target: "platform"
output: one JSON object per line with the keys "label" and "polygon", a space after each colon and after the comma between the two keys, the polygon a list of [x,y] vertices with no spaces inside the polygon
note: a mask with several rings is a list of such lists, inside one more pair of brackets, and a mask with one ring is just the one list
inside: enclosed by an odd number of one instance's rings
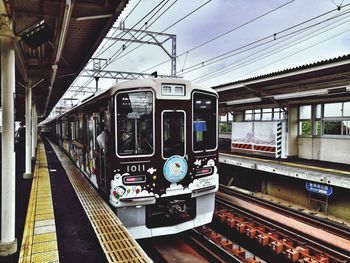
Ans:
{"label": "platform", "polygon": [[231,153],[219,153],[219,162],[230,165],[271,173],[273,174],[286,176],[329,185],[350,189],[350,167],[343,165],[333,164],[326,162],[322,162],[318,161],[314,166],[310,161],[300,159],[296,160],[291,159],[283,160],[278,160],[252,156],[242,155]]}
{"label": "platform", "polygon": [[[150,260],[110,208],[93,187],[62,152],[45,140],[38,145],[37,158],[23,234],[18,262],[90,262],[149,262]],[[15,262],[13,255],[9,262]]]}

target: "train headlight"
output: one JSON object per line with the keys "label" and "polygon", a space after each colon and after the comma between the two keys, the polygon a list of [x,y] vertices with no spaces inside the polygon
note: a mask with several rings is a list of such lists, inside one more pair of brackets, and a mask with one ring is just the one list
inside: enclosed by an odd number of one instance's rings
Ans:
{"label": "train headlight", "polygon": [[213,174],[213,167],[200,167],[202,168],[195,169],[195,176],[204,176]]}
{"label": "train headlight", "polygon": [[126,185],[132,185],[136,184],[145,183],[146,181],[146,176],[144,175],[137,175],[135,176],[124,176],[123,179],[123,183]]}

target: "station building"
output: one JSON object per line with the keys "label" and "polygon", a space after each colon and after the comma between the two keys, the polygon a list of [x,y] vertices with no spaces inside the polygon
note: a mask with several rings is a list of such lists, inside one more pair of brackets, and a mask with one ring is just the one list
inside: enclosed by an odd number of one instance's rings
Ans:
{"label": "station building", "polygon": [[[255,192],[261,192],[272,196],[334,215],[349,220],[350,214],[348,210],[343,208],[350,206],[347,196],[350,185],[350,158],[350,55],[334,58],[251,78],[224,84],[213,87],[219,94],[219,130],[220,160],[229,175],[233,173],[233,177],[226,178],[230,183]],[[311,185],[317,187],[310,192],[307,188]]]}

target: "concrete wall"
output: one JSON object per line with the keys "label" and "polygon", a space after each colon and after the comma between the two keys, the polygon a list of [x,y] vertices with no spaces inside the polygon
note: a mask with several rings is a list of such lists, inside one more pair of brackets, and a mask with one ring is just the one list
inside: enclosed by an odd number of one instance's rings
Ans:
{"label": "concrete wall", "polygon": [[289,106],[288,109],[288,135],[287,152],[287,156],[297,156],[298,152],[297,138],[298,136],[298,106]]}
{"label": "concrete wall", "polygon": [[292,179],[287,177],[275,174],[270,174],[272,175],[267,176],[267,194],[289,202],[301,205],[308,208],[309,201],[308,200],[309,194],[305,187],[305,181]]}
{"label": "concrete wall", "polygon": [[298,140],[298,157],[302,158],[334,162],[348,164],[350,164],[350,140],[343,139],[325,138],[315,138],[300,137]]}
{"label": "concrete wall", "polygon": [[[305,189],[305,180],[296,180],[291,178],[275,175],[269,175],[267,178],[267,194],[292,203],[308,208],[309,206],[309,192]],[[349,193],[349,189],[333,187],[333,193],[328,199],[328,214],[337,218],[350,222],[350,209],[347,209],[350,205]]]}

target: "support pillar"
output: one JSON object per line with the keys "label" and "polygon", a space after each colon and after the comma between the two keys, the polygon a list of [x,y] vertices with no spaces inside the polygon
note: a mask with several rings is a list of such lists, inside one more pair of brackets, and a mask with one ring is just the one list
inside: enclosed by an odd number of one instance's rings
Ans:
{"label": "support pillar", "polygon": [[33,177],[32,170],[32,125],[31,121],[32,117],[32,93],[31,82],[30,80],[27,84],[25,91],[25,122],[26,126],[25,133],[26,131],[25,140],[25,173],[23,174],[23,178],[26,179],[30,179]]}
{"label": "support pillar", "polygon": [[32,107],[32,160],[34,160],[36,156],[37,142],[37,113],[36,104],[33,104]]}
{"label": "support pillar", "polygon": [[0,19],[0,41],[1,63],[1,91],[2,121],[2,160],[1,179],[2,184],[1,191],[1,228],[0,251],[0,256],[7,256],[13,254],[17,251],[17,240],[15,237],[15,184],[16,186],[14,139],[14,105],[15,83],[15,55],[14,44],[15,38],[10,28],[10,24],[6,16],[2,16]]}

